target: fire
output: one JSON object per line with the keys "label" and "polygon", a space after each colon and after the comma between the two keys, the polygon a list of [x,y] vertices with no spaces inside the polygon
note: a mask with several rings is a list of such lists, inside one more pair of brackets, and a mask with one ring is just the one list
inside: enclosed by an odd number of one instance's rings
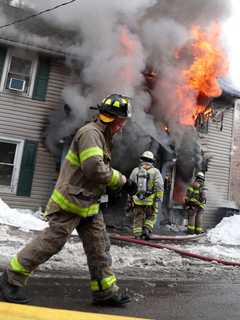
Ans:
{"label": "fire", "polygon": [[[228,63],[224,52],[219,44],[220,40],[220,26],[216,23],[207,31],[203,31],[197,26],[192,27],[192,40],[190,48],[193,61],[190,67],[182,71],[181,78],[184,84],[179,86],[178,84],[176,94],[181,106],[180,123],[184,125],[193,125],[196,118],[199,113],[204,113],[206,104],[198,104],[197,101],[199,96],[214,98],[221,95],[221,89],[218,84],[217,79],[226,75],[228,68]],[[180,56],[179,51],[176,56]]]}
{"label": "fire", "polygon": [[134,77],[135,77],[133,65],[134,65],[134,57],[136,53],[137,49],[137,44],[134,38],[132,38],[127,28],[127,27],[122,26],[120,30],[120,45],[123,56],[126,57],[126,60],[120,71],[120,77],[129,84],[132,84],[134,81]]}

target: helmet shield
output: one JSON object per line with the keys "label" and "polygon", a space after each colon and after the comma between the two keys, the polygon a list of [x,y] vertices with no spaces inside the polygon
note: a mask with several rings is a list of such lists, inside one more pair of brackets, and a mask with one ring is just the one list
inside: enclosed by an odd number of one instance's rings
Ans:
{"label": "helmet shield", "polygon": [[101,114],[102,113],[108,114],[115,117],[126,118],[132,117],[131,116],[131,105],[128,97],[123,96],[119,94],[113,94],[111,95],[106,97],[98,107],[98,108]]}

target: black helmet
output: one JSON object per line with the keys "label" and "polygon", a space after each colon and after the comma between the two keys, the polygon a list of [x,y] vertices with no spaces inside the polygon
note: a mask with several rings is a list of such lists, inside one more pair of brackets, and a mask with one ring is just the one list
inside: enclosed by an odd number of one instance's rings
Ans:
{"label": "black helmet", "polygon": [[128,97],[123,96],[119,94],[112,94],[103,99],[102,103],[98,105],[98,110],[99,108],[100,113],[103,113],[118,117],[124,118],[128,118],[131,117],[131,105]]}

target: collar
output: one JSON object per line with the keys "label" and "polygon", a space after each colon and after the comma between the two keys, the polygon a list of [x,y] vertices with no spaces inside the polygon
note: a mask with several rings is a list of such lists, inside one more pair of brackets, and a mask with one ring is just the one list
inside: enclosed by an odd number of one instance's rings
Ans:
{"label": "collar", "polygon": [[108,127],[108,125],[103,123],[104,122],[102,122],[97,118],[96,120],[95,118],[94,125],[104,133]]}

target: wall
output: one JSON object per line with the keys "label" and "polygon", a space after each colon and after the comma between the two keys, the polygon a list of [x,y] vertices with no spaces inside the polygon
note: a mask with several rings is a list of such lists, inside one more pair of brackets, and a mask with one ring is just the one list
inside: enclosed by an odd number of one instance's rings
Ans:
{"label": "wall", "polygon": [[209,130],[205,141],[207,144],[207,148],[208,152],[212,155],[206,175],[206,184],[208,188],[208,198],[206,212],[204,218],[204,222],[205,226],[210,227],[214,226],[218,222],[217,209],[220,206],[226,204],[226,200],[230,200],[230,177],[231,155],[232,144],[233,124],[233,117],[234,109],[230,108],[224,112],[223,127],[222,132],[220,129],[221,124],[216,122],[210,121],[209,126]]}
{"label": "wall", "polygon": [[240,206],[240,153],[240,100],[236,100],[235,102],[234,117],[233,136],[233,140],[231,158],[231,162],[230,181],[230,199],[236,202],[237,205]]}
{"label": "wall", "polygon": [[18,197],[14,194],[6,193],[0,193],[0,197],[9,205],[12,207],[27,208],[35,209],[41,206],[44,207],[47,201],[54,184],[56,176],[55,161],[54,157],[47,151],[42,141],[42,134],[47,122],[49,112],[56,108],[59,104],[62,90],[65,82],[66,72],[64,65],[56,60],[51,62],[47,96],[46,101],[39,101],[28,98],[5,93],[0,93],[0,135],[3,136],[13,138],[28,139],[36,141],[39,141],[37,153],[36,165],[34,174],[31,197]]}

